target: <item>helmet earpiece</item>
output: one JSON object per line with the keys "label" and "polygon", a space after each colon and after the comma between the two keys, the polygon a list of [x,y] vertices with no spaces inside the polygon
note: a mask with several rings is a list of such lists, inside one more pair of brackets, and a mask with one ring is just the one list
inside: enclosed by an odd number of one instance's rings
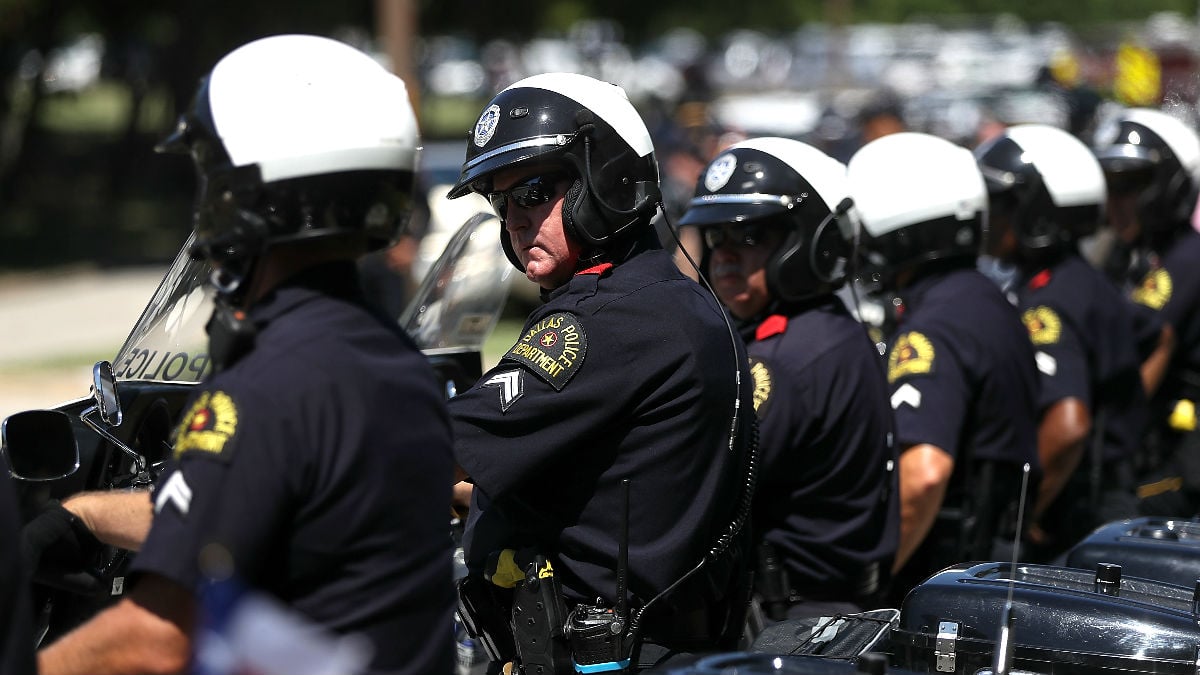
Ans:
{"label": "helmet earpiece", "polygon": [[845,277],[847,264],[852,253],[851,243],[842,234],[838,220],[836,216],[818,227],[813,244],[809,249],[809,263],[815,277],[821,282],[838,286],[842,284]]}
{"label": "helmet earpiece", "polygon": [[827,217],[815,228],[797,223],[792,227],[789,235],[768,262],[766,269],[768,287],[774,296],[784,301],[793,302],[834,291],[843,284],[851,247],[839,228],[836,217]]}
{"label": "helmet earpiece", "polygon": [[[563,207],[564,223],[580,242],[591,246],[602,247],[624,238],[648,223],[662,197],[656,181],[634,180],[627,175],[604,182],[612,185],[615,191],[622,193],[633,204],[628,208],[611,203],[598,187],[594,178],[593,151],[593,135],[596,130],[590,111],[584,110],[576,117],[589,120],[580,127],[583,149],[579,170],[581,175],[567,192]],[[617,160],[611,160],[598,168],[601,174],[621,168]]]}

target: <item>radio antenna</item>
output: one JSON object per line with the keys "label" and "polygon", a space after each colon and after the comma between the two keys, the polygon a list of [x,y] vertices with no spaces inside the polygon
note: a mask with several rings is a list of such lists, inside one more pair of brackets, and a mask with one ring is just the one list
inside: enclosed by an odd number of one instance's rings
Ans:
{"label": "radio antenna", "polygon": [[[612,630],[619,641],[624,637],[628,614],[627,599],[628,554],[630,509],[630,479],[624,478],[621,485],[622,490],[623,512],[621,531],[621,536],[618,546],[618,551],[616,575],[616,594],[614,610],[614,623]],[[617,653],[623,653],[623,645],[619,645]]]}
{"label": "radio antenna", "polygon": [[1022,481],[1014,539],[1008,592],[1001,616],[1000,634],[997,643],[992,671],[994,675],[1010,675],[1014,651],[1013,632],[1015,621],[1013,610],[1013,598],[1017,564],[1024,517],[1030,471],[1030,463],[1024,463],[1022,471]]}

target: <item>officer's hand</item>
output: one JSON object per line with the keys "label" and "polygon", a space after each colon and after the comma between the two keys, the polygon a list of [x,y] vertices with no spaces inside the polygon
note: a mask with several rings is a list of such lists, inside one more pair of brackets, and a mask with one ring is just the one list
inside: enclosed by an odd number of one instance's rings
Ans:
{"label": "officer's hand", "polygon": [[21,551],[26,573],[32,575],[43,562],[43,557],[50,559],[57,565],[78,569],[84,566],[85,555],[99,544],[76,515],[67,510],[58,500],[50,500],[39,513],[24,526],[22,532]]}
{"label": "officer's hand", "polygon": [[526,549],[517,550],[511,549],[504,549],[490,554],[484,572],[484,577],[489,581],[497,586],[504,588],[512,588],[526,577],[524,571],[533,561],[533,551]]}

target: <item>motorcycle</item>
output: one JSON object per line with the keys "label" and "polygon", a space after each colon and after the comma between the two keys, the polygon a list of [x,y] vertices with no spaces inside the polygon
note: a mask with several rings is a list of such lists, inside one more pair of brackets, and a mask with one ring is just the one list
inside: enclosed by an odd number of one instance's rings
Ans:
{"label": "motorcycle", "polygon": [[[83,491],[151,488],[172,453],[172,433],[194,388],[212,370],[204,327],[212,310],[212,296],[205,283],[212,271],[207,262],[190,258],[191,238],[183,245],[114,359],[95,363],[91,395],[62,403],[52,409],[24,411],[7,417],[0,426],[0,451],[16,484],[23,519],[27,522],[52,501]],[[454,235],[397,321],[421,348],[440,377],[448,397],[469,386],[482,374],[483,344],[496,325],[504,306],[513,269],[495,242],[496,216],[480,212],[466,221]],[[120,598],[124,594],[125,577],[134,553],[92,541],[82,550],[58,551],[48,548],[33,575],[34,622],[37,645],[48,644]]]}

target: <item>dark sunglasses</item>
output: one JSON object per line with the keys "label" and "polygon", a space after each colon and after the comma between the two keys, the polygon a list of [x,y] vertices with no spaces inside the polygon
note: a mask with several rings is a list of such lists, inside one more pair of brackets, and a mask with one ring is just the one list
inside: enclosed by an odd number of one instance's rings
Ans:
{"label": "dark sunglasses", "polygon": [[706,246],[712,250],[727,245],[748,248],[763,244],[766,240],[766,229],[762,223],[745,223],[743,224],[729,224],[717,226],[711,226],[703,228],[701,233]]}
{"label": "dark sunglasses", "polygon": [[532,176],[504,190],[487,192],[486,196],[493,208],[500,217],[505,217],[507,205],[509,199],[520,208],[530,209],[548,202],[557,194],[557,184],[568,177],[565,173],[558,172],[549,174]]}

